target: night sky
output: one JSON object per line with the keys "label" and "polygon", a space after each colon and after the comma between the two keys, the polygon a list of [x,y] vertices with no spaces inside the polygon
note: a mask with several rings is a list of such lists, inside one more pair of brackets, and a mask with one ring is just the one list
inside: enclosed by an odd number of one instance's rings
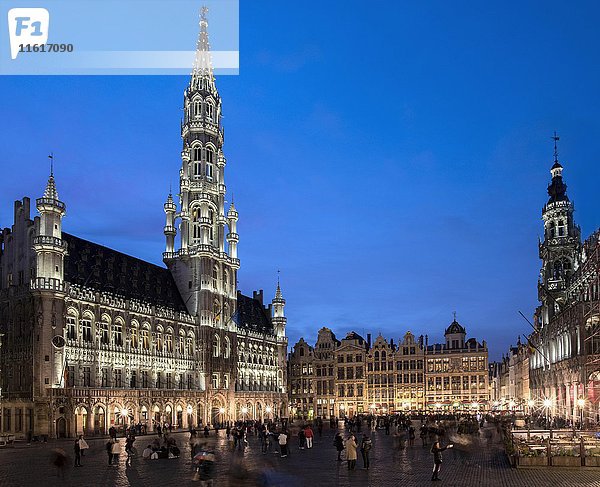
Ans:
{"label": "night sky", "polygon": [[[220,76],[217,81],[224,107],[226,184],[239,212],[240,289],[247,294],[260,287],[272,298],[280,269],[291,346],[302,336],[313,344],[319,327],[330,326],[341,339],[350,330],[398,339],[408,330],[440,342],[454,310],[470,336],[488,341],[491,359],[498,359],[529,327],[517,311],[531,317],[537,304],[538,238],[542,233],[541,208],[546,203],[553,149],[551,135],[555,129],[560,134],[559,151],[570,198],[576,202],[576,220],[586,237],[599,226],[600,129],[599,4],[595,2],[371,2],[344,0],[315,3],[254,1],[240,4],[240,76]],[[163,204],[171,185],[177,187],[181,145],[179,126],[185,77],[5,77],[0,77],[0,165],[0,227],[12,225],[12,202],[24,196],[40,197],[48,174],[48,152],[55,152],[58,191],[67,208],[63,230],[160,265],[165,244]]]}

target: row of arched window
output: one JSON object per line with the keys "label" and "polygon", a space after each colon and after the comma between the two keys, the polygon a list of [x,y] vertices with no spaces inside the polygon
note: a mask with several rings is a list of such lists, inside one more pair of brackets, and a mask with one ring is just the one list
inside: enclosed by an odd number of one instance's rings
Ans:
{"label": "row of arched window", "polygon": [[203,101],[201,97],[197,96],[190,102],[186,100],[186,108],[185,112],[186,118],[186,122],[193,120],[199,120],[203,118],[206,118],[214,123],[216,120],[216,107],[213,101],[210,99]]}
{"label": "row of arched window", "polygon": [[187,334],[182,327],[177,331],[171,326],[164,327],[158,323],[153,330],[149,322],[140,323],[133,319],[127,327],[123,318],[118,317],[113,321],[107,314],[103,314],[99,320],[95,320],[94,315],[90,312],[84,312],[80,318],[76,310],[69,310],[66,319],[66,337],[68,341],[83,345],[96,343],[107,348],[122,348],[128,346],[129,351],[154,351],[158,353],[176,353],[180,356],[194,357],[195,353],[195,335],[191,330]]}

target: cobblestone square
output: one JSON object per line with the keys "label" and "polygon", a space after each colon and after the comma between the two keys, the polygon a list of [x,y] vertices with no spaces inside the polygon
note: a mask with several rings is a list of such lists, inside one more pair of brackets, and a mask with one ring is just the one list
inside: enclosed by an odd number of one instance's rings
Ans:
{"label": "cobblestone square", "polygon": [[[428,447],[423,447],[418,438],[413,446],[396,449],[394,436],[385,434],[383,430],[372,432],[373,448],[371,455],[371,469],[363,470],[360,454],[355,471],[349,471],[345,461],[338,462],[333,444],[334,431],[325,428],[322,438],[316,437],[313,449],[298,450],[295,436],[290,441],[290,454],[286,459],[274,452],[262,454],[258,438],[252,435],[245,453],[233,452],[229,449],[224,431],[208,439],[208,445],[218,453],[216,486],[242,487],[264,485],[260,479],[265,476],[279,479],[265,485],[271,486],[419,486],[430,485],[432,459]],[[118,466],[109,466],[104,448],[106,439],[89,439],[90,449],[82,458],[82,468],[69,467],[62,481],[49,460],[51,449],[62,448],[73,458],[71,440],[53,441],[46,444],[20,444],[0,450],[1,473],[0,486],[13,487],[44,485],[55,486],[188,486],[201,485],[194,478],[187,433],[172,433],[183,451],[178,459],[144,460],[139,453],[154,437],[150,435],[138,437],[136,444],[138,455],[129,467],[125,465],[125,454],[121,455]],[[510,467],[496,435],[488,438],[483,434],[479,437],[450,437],[457,442],[454,449],[445,451],[440,484],[451,486],[527,487],[534,486],[600,486],[600,470],[589,468],[568,469],[555,467],[540,469],[514,469]]]}

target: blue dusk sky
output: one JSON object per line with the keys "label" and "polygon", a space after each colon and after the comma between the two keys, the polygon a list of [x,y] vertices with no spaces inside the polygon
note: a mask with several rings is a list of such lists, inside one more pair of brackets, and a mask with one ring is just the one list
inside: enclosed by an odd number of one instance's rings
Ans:
{"label": "blue dusk sky", "polygon": [[[555,129],[560,134],[559,151],[570,198],[576,202],[576,220],[586,237],[600,226],[598,189],[600,152],[600,4],[596,2],[468,2],[328,1],[316,3],[253,0],[240,2],[240,74],[216,79],[223,99],[228,200],[233,192],[239,213],[240,289],[247,294],[261,287],[271,299],[280,269],[291,345],[302,336],[313,344],[319,327],[330,326],[341,339],[348,331],[379,333],[396,341],[408,330],[440,342],[454,310],[470,336],[489,342],[491,359],[498,359],[529,327],[517,311],[531,317],[537,304],[538,242],[553,150],[551,136]],[[162,265],[164,213],[162,206],[171,185],[177,188],[181,145],[179,127],[185,76],[10,77],[0,77],[0,165],[0,227],[12,225],[12,202],[24,196],[40,197],[48,174],[48,152],[55,152],[58,190],[69,211],[62,227],[70,233]]]}

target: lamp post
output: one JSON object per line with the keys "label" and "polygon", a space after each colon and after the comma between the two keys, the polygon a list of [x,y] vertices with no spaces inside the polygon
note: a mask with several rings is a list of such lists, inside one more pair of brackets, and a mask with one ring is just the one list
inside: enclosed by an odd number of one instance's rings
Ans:
{"label": "lamp post", "polygon": [[220,406],[219,411],[221,422],[221,426],[223,426],[224,422],[224,418],[225,408]]}
{"label": "lamp post", "polygon": [[550,430],[549,417],[550,409],[552,405],[552,401],[548,398],[544,400],[543,403],[545,409],[546,417],[546,425]]}
{"label": "lamp post", "polygon": [[191,430],[193,427],[193,419],[192,417],[193,409],[191,405],[188,405],[186,409],[186,410],[188,417],[187,419],[188,427]]}
{"label": "lamp post", "polygon": [[272,411],[272,407],[270,406],[266,406],[265,411],[267,414],[267,419],[272,419],[270,418]]}
{"label": "lamp post", "polygon": [[578,409],[579,407],[580,419],[580,430],[584,430],[583,421],[583,416],[585,405],[585,399],[580,397],[577,401]]}
{"label": "lamp post", "polygon": [[248,412],[248,408],[246,407],[242,407],[241,411],[243,416],[243,420],[245,423],[246,419],[246,415]]}

